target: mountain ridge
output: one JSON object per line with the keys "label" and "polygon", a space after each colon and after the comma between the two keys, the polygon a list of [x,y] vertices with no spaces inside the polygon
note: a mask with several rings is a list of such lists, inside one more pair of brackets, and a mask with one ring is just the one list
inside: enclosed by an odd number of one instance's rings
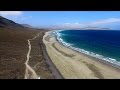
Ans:
{"label": "mountain ridge", "polygon": [[13,21],[8,19],[1,16],[0,17],[0,28],[9,27],[16,27],[23,28],[25,26],[21,26],[23,25],[17,23]]}

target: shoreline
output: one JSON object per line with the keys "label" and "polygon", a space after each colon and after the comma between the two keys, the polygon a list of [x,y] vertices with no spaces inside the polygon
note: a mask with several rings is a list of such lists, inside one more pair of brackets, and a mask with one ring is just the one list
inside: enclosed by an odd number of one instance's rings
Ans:
{"label": "shoreline", "polygon": [[82,53],[71,48],[64,45],[60,42],[59,43],[59,39],[58,41],[56,37],[57,42],[64,47],[68,48],[74,51],[75,52],[79,53],[85,56],[86,57],[87,57],[99,62],[112,67],[116,69],[120,70],[120,66],[115,64],[113,64],[109,62],[95,57]]}
{"label": "shoreline", "polygon": [[[59,32],[63,31],[65,30],[58,30],[60,31],[54,33],[56,34],[54,35],[57,41],[62,45],[67,48],[71,49],[76,52],[80,53],[84,55],[98,60],[103,63],[108,64],[116,68],[120,69],[120,62],[112,58],[103,56],[104,55],[100,55],[96,53],[91,54],[90,53],[92,53],[92,52],[79,48],[74,47],[70,45],[69,44],[69,43],[64,42],[59,36],[61,36],[59,34]],[[85,53],[88,52],[89,52],[89,53]],[[59,35],[58,37],[57,35],[58,35]],[[60,39],[59,40],[59,38],[60,38]],[[80,50],[79,51],[79,49],[80,49]],[[81,51],[82,50],[84,51]],[[99,56],[99,57],[98,58],[98,56]],[[116,61],[113,61],[114,60]]]}
{"label": "shoreline", "polygon": [[[57,38],[54,37],[49,34],[50,32],[54,32],[53,31],[47,32],[45,36],[44,35],[44,39],[48,34],[50,37],[48,41],[47,43],[55,43],[53,48],[55,49],[55,46],[57,49],[55,50],[59,52],[57,53],[64,53],[64,51],[67,51],[67,50],[71,52],[71,54],[72,52],[74,56],[68,59],[71,59],[72,61],[70,61],[70,65],[73,61],[73,60],[78,60],[73,62],[76,64],[78,63],[75,63],[79,61],[80,64],[84,64],[83,66],[84,68],[84,66],[88,68],[84,69],[83,70],[82,66],[79,66],[79,65],[76,67],[72,64],[72,66],[71,67],[75,69],[76,68],[76,69],[78,68],[82,68],[82,70],[83,72],[81,73],[85,74],[85,73],[89,75],[86,78],[103,78],[107,78],[108,75],[108,78],[120,78],[120,76],[118,76],[113,73],[114,72],[119,74],[120,75],[120,66],[119,68],[115,66],[112,66],[111,63],[110,63],[106,61],[106,62],[97,58],[81,53],[68,47],[67,47],[58,41]],[[85,78],[84,76],[81,76],[80,72],[78,71],[80,70],[74,70],[74,72],[76,71],[77,73],[76,77],[74,74],[72,78]],[[58,65],[57,67],[57,63],[56,66],[57,68],[58,66],[58,70],[59,69],[62,74],[63,72],[63,76],[65,76],[65,78],[70,78],[66,76],[69,76],[64,74],[64,71],[62,71]],[[47,50],[48,53],[50,57],[53,58],[54,55],[50,54],[49,53],[51,52]],[[63,47],[64,49],[64,50],[60,52],[60,48],[59,50],[57,47],[61,47],[61,49],[61,51]],[[65,59],[67,58],[68,60],[67,56],[63,55],[61,56]],[[105,70],[109,69],[107,70],[109,70],[109,74],[106,73],[105,74]],[[55,62],[54,65],[56,62],[55,59],[61,59],[59,56],[58,58],[55,58],[54,60]],[[46,44],[46,43],[47,42],[43,40],[46,46],[47,46],[51,46]],[[87,69],[89,73],[83,71],[85,70]],[[110,75],[112,72],[113,76],[111,75]],[[50,39],[51,37],[52,39],[51,41]],[[77,59],[81,59],[81,61],[79,60]],[[94,75],[98,75],[97,77]],[[101,69],[103,70],[100,71],[100,69]],[[63,62],[62,60],[60,61]],[[95,74],[93,75],[90,74]],[[50,45],[52,46],[52,44]],[[67,53],[69,52],[65,52]],[[74,57],[75,55],[75,59]],[[100,66],[97,66],[98,65]],[[102,66],[104,67],[101,67]],[[99,68],[99,71],[98,69]]]}
{"label": "shoreline", "polygon": [[51,60],[46,50],[45,45],[46,44],[42,43],[42,49],[43,55],[47,64],[49,65],[49,69],[52,71],[52,75],[53,75],[55,79],[64,79],[60,72],[59,71]]}

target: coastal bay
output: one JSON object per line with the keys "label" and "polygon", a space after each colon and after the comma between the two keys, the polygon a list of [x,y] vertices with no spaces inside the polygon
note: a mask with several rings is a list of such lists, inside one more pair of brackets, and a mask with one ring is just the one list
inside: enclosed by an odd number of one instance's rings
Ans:
{"label": "coastal bay", "polygon": [[91,57],[75,51],[60,44],[53,35],[50,34],[51,30],[50,32],[46,32],[46,33],[43,38],[43,41],[46,47],[47,52],[52,61],[63,76],[66,79],[119,79],[120,77],[120,70],[115,68],[108,64],[103,63],[98,60]]}

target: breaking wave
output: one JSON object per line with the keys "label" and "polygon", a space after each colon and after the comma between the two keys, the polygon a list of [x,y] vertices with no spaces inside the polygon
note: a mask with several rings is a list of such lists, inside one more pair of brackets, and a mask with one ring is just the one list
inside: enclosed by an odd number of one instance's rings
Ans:
{"label": "breaking wave", "polygon": [[110,63],[112,66],[119,67],[120,69],[120,62],[119,62],[115,59],[114,58],[106,57],[102,55],[100,55],[96,53],[91,52],[80,48],[76,48],[73,44],[70,44],[66,42],[62,39],[62,36],[65,35],[59,32],[63,31],[65,30],[55,30],[57,31],[53,31],[52,34],[54,34],[59,42],[63,45],[71,49],[84,54],[94,57],[101,60],[99,61],[103,61],[102,60],[106,62],[106,63]]}

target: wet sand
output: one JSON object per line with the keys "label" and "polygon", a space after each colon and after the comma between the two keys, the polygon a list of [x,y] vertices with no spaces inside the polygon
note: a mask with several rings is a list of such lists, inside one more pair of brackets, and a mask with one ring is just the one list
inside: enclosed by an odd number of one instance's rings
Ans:
{"label": "wet sand", "polygon": [[43,41],[46,47],[47,52],[50,58],[55,65],[56,67],[60,72],[65,79],[120,79],[120,69],[118,69],[114,67],[113,67],[105,62],[102,61],[102,62],[99,60],[83,54],[75,51],[64,46],[59,43],[54,36],[51,35],[50,32],[46,32],[46,33],[43,38]]}

